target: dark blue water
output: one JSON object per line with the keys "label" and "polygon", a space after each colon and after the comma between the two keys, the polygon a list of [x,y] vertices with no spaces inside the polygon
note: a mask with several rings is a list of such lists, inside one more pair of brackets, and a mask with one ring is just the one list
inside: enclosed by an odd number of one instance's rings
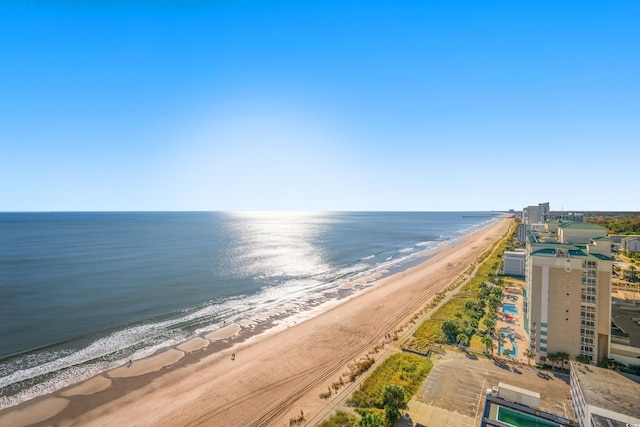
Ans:
{"label": "dark blue water", "polygon": [[377,272],[396,271],[416,261],[420,254],[468,234],[496,220],[489,212],[459,213],[156,213],[0,213],[0,409],[124,363],[130,357],[144,357],[156,350],[220,328],[223,323],[237,323],[247,330],[276,317],[280,323],[303,318],[311,309],[354,292],[347,284]]}

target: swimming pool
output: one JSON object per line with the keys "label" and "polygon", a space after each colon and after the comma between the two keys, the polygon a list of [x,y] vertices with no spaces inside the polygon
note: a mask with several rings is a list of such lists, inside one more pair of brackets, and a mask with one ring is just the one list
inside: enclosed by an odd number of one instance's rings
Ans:
{"label": "swimming pool", "polygon": [[518,313],[519,313],[517,308],[514,304],[504,303],[502,306],[503,313],[513,315],[518,315]]}
{"label": "swimming pool", "polygon": [[[516,342],[515,341],[515,334],[511,333],[502,332],[502,336],[506,338],[508,337],[512,345],[512,349],[510,350],[506,356],[510,358],[516,358],[518,354],[518,346]],[[499,342],[498,340],[498,354],[503,357],[503,347],[500,340]]]}
{"label": "swimming pool", "polygon": [[515,411],[505,407],[499,407],[497,417],[498,420],[513,426],[522,427],[559,427],[559,424],[531,415],[524,413]]}

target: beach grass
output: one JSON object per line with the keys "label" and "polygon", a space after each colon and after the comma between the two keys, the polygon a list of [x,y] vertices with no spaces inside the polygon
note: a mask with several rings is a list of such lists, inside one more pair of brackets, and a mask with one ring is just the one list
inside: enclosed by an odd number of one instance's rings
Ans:
{"label": "beach grass", "polygon": [[344,411],[339,410],[329,418],[323,421],[319,425],[319,427],[352,427],[357,426],[359,421],[359,417],[355,414]]}
{"label": "beach grass", "polygon": [[400,386],[403,390],[406,398],[408,398],[417,392],[420,386],[432,368],[432,363],[428,358],[406,353],[396,353],[387,358],[362,384],[352,395],[348,401],[349,405],[359,408],[375,408],[382,409],[384,406],[383,395],[383,391],[386,386],[394,384]]}
{"label": "beach grass", "polygon": [[485,346],[481,341],[480,335],[474,334],[471,339],[470,342],[468,349],[474,352],[481,353],[485,351]]}

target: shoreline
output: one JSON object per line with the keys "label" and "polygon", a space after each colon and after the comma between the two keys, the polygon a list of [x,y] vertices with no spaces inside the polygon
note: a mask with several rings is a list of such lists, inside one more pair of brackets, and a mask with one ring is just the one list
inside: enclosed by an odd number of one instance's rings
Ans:
{"label": "shoreline", "polygon": [[[101,425],[108,419],[109,423],[126,424],[134,420],[136,425],[195,425],[215,422],[222,425],[271,425],[281,425],[304,411],[311,416],[329,402],[318,399],[318,394],[339,377],[349,362],[365,353],[385,334],[391,332],[422,307],[453,278],[458,276],[490,245],[505,232],[511,220],[502,217],[495,223],[425,254],[422,262],[397,273],[375,278],[372,283],[365,282],[362,290],[332,303],[318,314],[293,325],[286,325],[273,320],[255,328],[241,328],[236,324],[227,336],[219,331],[171,347],[148,358],[134,361],[130,368],[120,367],[100,374],[88,380],[0,411],[0,424],[23,425],[43,422],[60,425]],[[237,360],[231,360],[231,353],[237,353]],[[420,283],[429,279],[435,283]]]}

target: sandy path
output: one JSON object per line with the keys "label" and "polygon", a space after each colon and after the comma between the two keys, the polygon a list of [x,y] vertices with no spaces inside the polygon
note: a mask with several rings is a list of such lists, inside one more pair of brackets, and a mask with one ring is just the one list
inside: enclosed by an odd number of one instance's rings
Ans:
{"label": "sandy path", "polygon": [[[107,425],[174,426],[218,425],[223,426],[289,426],[289,419],[298,416],[302,410],[308,420],[328,403],[318,397],[347,370],[347,364],[364,355],[387,334],[402,326],[438,292],[474,262],[476,258],[507,230],[510,221],[504,220],[497,224],[482,230],[451,247],[444,248],[427,261],[405,272],[379,280],[375,285],[327,312],[275,334],[265,334],[253,338],[233,348],[215,353],[175,369],[156,373],[153,379],[139,386],[123,383],[98,392],[95,399],[71,397],[71,405],[46,422],[60,425],[102,426]],[[236,354],[235,360],[231,360],[231,352]]]}

